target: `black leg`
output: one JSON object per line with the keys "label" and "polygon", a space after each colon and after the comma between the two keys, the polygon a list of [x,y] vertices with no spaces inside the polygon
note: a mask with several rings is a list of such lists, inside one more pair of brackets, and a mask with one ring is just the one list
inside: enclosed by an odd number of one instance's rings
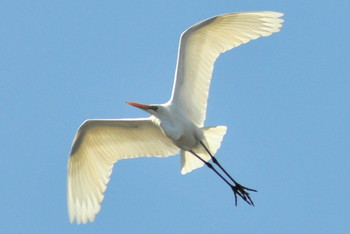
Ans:
{"label": "black leg", "polygon": [[188,151],[190,152],[200,160],[207,166],[215,172],[224,182],[230,186],[232,186],[219,172],[215,169],[211,163],[207,162],[198,155],[191,150],[192,151]]}
{"label": "black leg", "polygon": [[202,141],[200,143],[211,157],[212,161],[226,174],[234,184],[235,185],[233,189],[235,196],[236,206],[237,204],[236,193],[240,195],[244,201],[245,201],[249,204],[254,206],[254,204],[250,197],[248,192],[247,191],[257,192],[257,190],[245,187],[240,184],[233,179],[230,175],[221,165],[218,161],[211,153],[209,150]]}
{"label": "black leg", "polygon": [[[233,185],[229,182],[215,169],[211,163],[207,162],[198,155],[191,150],[190,152],[200,160],[207,166],[215,172],[226,184],[230,186],[234,193],[235,199],[235,204],[237,207],[237,194],[245,201],[249,204],[254,206],[254,204],[250,197],[248,192],[245,191],[245,189],[252,191],[257,191],[255,190],[246,188],[235,181],[233,181],[234,183],[234,185]],[[224,170],[223,171],[227,174]],[[230,176],[229,177],[232,179]]]}

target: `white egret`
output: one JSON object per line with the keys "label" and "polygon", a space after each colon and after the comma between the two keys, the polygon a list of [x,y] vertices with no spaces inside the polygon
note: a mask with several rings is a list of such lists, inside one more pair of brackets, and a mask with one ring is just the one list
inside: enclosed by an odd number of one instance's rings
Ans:
{"label": "white egret", "polygon": [[[181,153],[181,174],[187,173],[206,164],[210,168],[231,187],[235,196],[235,202],[237,206],[237,195],[249,204],[254,205],[247,191],[257,191],[245,187],[236,182],[222,167],[213,156],[219,148],[226,131],[226,126],[204,127],[209,89],[214,63],[219,54],[252,40],[278,32],[282,26],[282,13],[264,11],[266,12],[247,12],[223,14],[200,22],[187,29],[181,36],[180,40],[174,86],[170,100],[163,104],[156,104],[148,105],[131,102],[126,102],[147,112],[152,116],[147,118],[127,119],[86,120],[80,127],[74,139],[68,162],[67,197],[70,222],[84,223],[94,221],[95,215],[99,212],[106,188],[109,181],[113,166],[118,160],[146,156],[165,157]],[[210,158],[223,171],[223,175],[209,162]]]}

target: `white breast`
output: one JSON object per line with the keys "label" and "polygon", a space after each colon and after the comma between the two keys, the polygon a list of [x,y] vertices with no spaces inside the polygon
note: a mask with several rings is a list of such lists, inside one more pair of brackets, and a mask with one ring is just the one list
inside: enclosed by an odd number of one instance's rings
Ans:
{"label": "white breast", "polygon": [[180,112],[176,111],[172,111],[170,116],[164,119],[160,119],[159,125],[162,129],[163,133],[173,141],[175,145],[184,150],[190,150],[198,145],[203,138],[203,131],[192,123],[190,120],[183,116]]}

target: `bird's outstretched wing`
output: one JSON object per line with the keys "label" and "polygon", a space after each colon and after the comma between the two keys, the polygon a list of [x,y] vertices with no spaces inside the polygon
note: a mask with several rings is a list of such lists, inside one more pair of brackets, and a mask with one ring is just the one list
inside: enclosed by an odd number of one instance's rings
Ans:
{"label": "bird's outstretched wing", "polygon": [[263,36],[268,36],[278,31],[282,25],[283,20],[278,17],[284,16],[282,13],[272,12],[246,12],[225,14],[205,20],[192,26],[183,33],[180,39],[176,72],[174,85],[172,95],[170,102],[178,106],[189,119],[195,123],[198,127],[202,127],[205,119],[209,89],[214,63],[219,54],[245,43]]}
{"label": "bird's outstretched wing", "polygon": [[74,139],[68,163],[67,195],[69,215],[71,222],[84,223],[88,221],[93,221],[100,208],[100,204],[104,197],[104,193],[112,171],[113,165],[116,161],[122,159],[146,156],[154,156],[163,157],[177,154],[179,150],[161,131],[159,127],[150,118],[144,119],[97,120],[86,120],[79,129]]}

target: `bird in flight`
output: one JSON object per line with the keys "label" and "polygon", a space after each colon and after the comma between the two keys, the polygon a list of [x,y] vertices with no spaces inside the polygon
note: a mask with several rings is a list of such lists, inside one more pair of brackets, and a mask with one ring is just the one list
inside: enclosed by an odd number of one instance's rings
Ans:
{"label": "bird in flight", "polygon": [[231,177],[214,156],[220,146],[226,131],[226,126],[217,126],[205,127],[204,122],[206,117],[207,101],[214,64],[218,56],[226,51],[263,36],[268,36],[280,30],[283,22],[282,13],[267,11],[224,14],[207,19],[192,26],[182,33],[180,39],[175,77],[172,93],[169,101],[163,104],[153,104],[149,105],[132,102],[126,103],[150,114],[149,118],[119,119],[96,119],[86,120],[80,127],[75,136],[68,161],[67,194],[68,209],[70,222],[85,223],[94,221],[96,215],[100,210],[100,206],[115,163],[119,160],[140,157],[168,157],[179,153],[181,157],[181,173],[185,174],[205,165],[220,177],[233,191],[236,205],[238,196],[249,204],[254,205],[249,193],[257,191],[243,186]]}

